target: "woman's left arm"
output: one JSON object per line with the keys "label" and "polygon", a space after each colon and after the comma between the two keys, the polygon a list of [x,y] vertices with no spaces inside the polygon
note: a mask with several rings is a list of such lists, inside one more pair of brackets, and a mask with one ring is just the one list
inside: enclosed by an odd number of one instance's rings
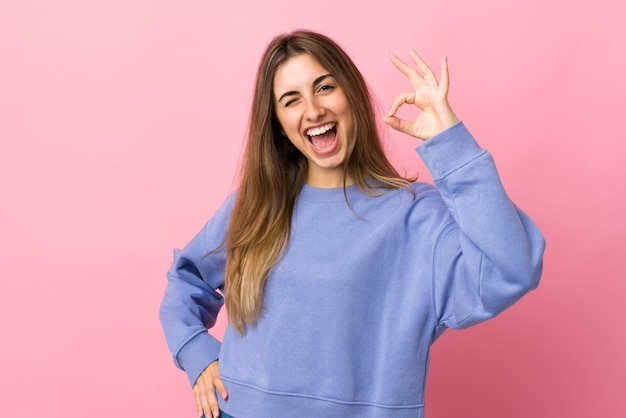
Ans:
{"label": "woman's left arm", "polygon": [[[454,221],[441,230],[434,249],[432,271],[435,308],[439,323],[437,335],[447,328],[463,328],[492,317],[513,303],[524,294],[537,286],[542,270],[542,257],[545,246],[544,238],[532,220],[511,202],[503,187],[491,155],[477,144],[462,122],[458,121],[447,100],[449,80],[446,58],[442,58],[442,69],[440,81],[415,52],[410,52],[417,69],[412,68],[394,55],[390,56],[392,62],[410,81],[415,91],[398,95],[384,121],[397,130],[425,141],[417,149],[432,175],[438,190]],[[421,112],[413,122],[396,118],[395,113],[402,104],[411,104],[420,108]]]}

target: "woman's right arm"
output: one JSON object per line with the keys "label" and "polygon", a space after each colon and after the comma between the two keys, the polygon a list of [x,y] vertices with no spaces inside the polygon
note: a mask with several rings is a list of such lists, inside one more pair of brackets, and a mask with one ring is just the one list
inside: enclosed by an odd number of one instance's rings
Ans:
{"label": "woman's right arm", "polygon": [[161,303],[159,315],[169,348],[172,353],[175,364],[186,372],[196,395],[196,404],[201,406],[200,415],[205,411],[207,416],[218,413],[217,402],[207,393],[211,390],[214,399],[216,386],[223,397],[227,395],[219,377],[217,365],[221,343],[206,331],[214,325],[224,300],[219,290],[223,289],[225,258],[222,243],[232,206],[233,195],[222,206],[194,239],[182,250],[175,250],[173,263],[167,272],[168,283]]}

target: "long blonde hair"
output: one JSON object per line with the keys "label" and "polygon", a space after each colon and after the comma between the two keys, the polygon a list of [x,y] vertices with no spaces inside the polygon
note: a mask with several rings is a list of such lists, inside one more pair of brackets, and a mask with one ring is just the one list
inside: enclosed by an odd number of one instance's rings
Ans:
{"label": "long blonde hair", "polygon": [[332,74],[344,91],[351,107],[354,124],[353,135],[345,162],[346,172],[365,193],[376,195],[384,191],[408,186],[410,179],[402,178],[389,162],[382,148],[369,90],[361,74],[347,54],[333,41],[325,36],[311,31],[300,30],[275,37],[269,44],[260,62],[257,73],[246,148],[242,163],[241,182],[231,216],[225,240],[226,251],[225,286],[226,305],[230,323],[240,334],[245,334],[247,325],[254,324],[262,313],[265,285],[269,272],[282,255],[288,243],[293,210],[297,196],[303,185],[307,170],[307,160],[292,144],[283,133],[275,113],[273,93],[274,74],[285,62],[296,55],[308,54]]}

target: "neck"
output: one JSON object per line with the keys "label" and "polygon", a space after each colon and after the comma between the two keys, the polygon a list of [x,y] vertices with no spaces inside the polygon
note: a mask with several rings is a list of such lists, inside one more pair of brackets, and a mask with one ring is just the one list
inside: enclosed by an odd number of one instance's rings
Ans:
{"label": "neck", "polygon": [[[344,171],[342,167],[335,170],[309,170],[305,182],[311,186],[321,188],[336,188],[344,186]],[[354,180],[348,174],[345,179],[345,185],[348,186],[354,184]]]}

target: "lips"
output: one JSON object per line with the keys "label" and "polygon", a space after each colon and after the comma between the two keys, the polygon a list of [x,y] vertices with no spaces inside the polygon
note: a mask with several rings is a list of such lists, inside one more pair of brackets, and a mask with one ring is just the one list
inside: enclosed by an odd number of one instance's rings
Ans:
{"label": "lips", "polygon": [[323,134],[332,129],[335,128],[336,124],[335,122],[329,122],[327,124],[313,128],[308,129],[306,132],[307,136],[311,137],[316,136]]}
{"label": "lips", "polygon": [[324,125],[308,129],[306,133],[313,150],[317,154],[324,155],[332,152],[337,148],[338,142],[336,124],[335,122],[331,122]]}

